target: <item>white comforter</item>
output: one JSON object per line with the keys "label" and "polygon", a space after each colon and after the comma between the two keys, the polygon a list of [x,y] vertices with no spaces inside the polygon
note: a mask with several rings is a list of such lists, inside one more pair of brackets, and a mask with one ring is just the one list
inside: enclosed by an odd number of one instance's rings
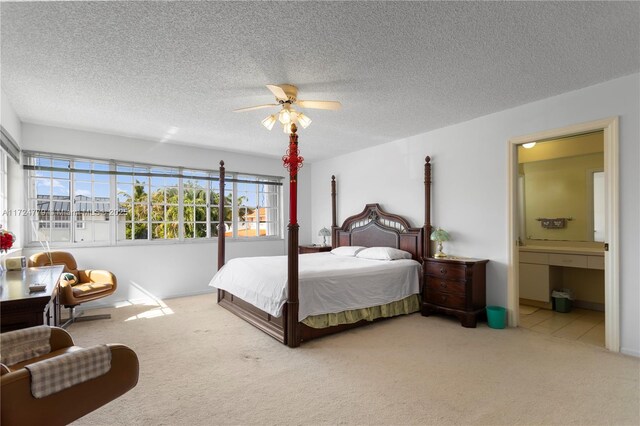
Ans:
{"label": "white comforter", "polygon": [[[299,255],[299,321],[311,315],[333,313],[385,304],[419,293],[419,285],[420,263],[413,260],[380,261],[333,255],[329,252]],[[277,317],[281,315],[287,296],[287,256],[282,256],[236,258],[231,260],[215,274],[209,285],[216,288],[225,290],[266,312]]]}

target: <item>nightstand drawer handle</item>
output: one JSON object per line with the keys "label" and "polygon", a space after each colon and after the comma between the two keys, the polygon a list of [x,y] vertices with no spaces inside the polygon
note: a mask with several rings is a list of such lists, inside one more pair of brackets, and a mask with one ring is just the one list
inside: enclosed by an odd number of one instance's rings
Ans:
{"label": "nightstand drawer handle", "polygon": [[440,283],[440,287],[443,288],[447,288],[447,286],[446,282],[442,281]]}
{"label": "nightstand drawer handle", "polygon": [[446,274],[447,271],[446,268],[441,268],[440,271],[441,274]]}
{"label": "nightstand drawer handle", "polygon": [[447,296],[443,295],[442,294],[441,299],[442,301],[446,301],[447,300]]}

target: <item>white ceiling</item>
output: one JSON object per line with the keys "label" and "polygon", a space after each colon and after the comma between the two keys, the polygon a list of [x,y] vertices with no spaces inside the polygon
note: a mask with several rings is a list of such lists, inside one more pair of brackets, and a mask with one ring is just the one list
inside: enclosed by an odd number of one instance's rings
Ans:
{"label": "white ceiling", "polygon": [[640,2],[262,2],[253,2],[1,2],[1,76],[3,88],[19,117],[24,121],[231,150],[278,157],[284,153],[287,138],[277,126],[270,133],[259,124],[269,110],[233,114],[231,110],[274,101],[265,84],[293,83],[299,87],[301,99],[341,101],[342,111],[304,111],[314,120],[310,127],[299,132],[302,155],[312,161],[399,139],[640,71]]}

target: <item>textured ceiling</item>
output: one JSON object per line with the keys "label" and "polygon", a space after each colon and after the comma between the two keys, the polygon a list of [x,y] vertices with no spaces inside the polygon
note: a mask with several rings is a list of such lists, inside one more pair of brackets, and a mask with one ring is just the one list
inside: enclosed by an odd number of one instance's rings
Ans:
{"label": "textured ceiling", "polygon": [[402,138],[640,71],[640,3],[634,2],[266,2],[1,2],[1,85],[22,121],[206,146],[270,156],[282,156],[288,138],[276,127],[270,133],[259,124],[269,110],[235,113],[231,110],[274,101],[265,84],[293,83],[299,87],[301,99],[338,100],[344,105],[340,112],[305,110],[314,122],[299,134],[302,153],[310,162]]}

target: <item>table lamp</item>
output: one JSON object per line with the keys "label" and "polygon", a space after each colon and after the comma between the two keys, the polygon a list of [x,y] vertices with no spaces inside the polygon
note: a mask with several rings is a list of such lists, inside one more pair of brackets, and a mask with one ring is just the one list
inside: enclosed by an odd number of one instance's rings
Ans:
{"label": "table lamp", "polygon": [[323,238],[323,246],[327,246],[326,239],[326,237],[331,235],[331,234],[330,230],[325,227],[324,227],[318,232],[318,236],[322,236]]}
{"label": "table lamp", "polygon": [[442,252],[443,245],[443,241],[448,241],[450,238],[449,234],[444,230],[438,227],[437,229],[432,232],[430,236],[430,240],[438,242],[437,243],[438,252],[434,254],[434,258],[444,258],[448,256]]}

